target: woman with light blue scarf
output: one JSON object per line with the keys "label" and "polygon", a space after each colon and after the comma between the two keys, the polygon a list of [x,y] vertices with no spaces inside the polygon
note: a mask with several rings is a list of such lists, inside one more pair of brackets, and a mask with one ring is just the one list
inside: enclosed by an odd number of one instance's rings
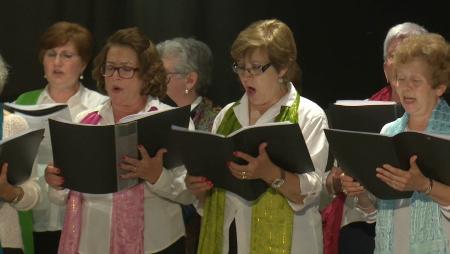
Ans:
{"label": "woman with light blue scarf", "polygon": [[[368,193],[359,183],[354,181],[350,176],[342,175],[341,180],[345,192],[350,196],[357,197],[357,205],[368,221],[376,223],[375,253],[382,254],[398,253],[427,254],[450,253],[450,187],[434,179],[425,177],[421,172],[416,162],[418,158],[414,155],[410,159],[410,170],[404,171],[387,164],[377,169],[377,177],[392,188],[401,191],[414,191],[412,198],[395,200],[377,200],[373,202]],[[396,76],[395,88],[406,113],[400,118],[384,126],[381,133],[390,136],[405,131],[416,131],[442,135],[450,135],[450,107],[441,97],[449,86],[450,80],[450,46],[441,35],[434,34],[427,34],[410,37],[404,40],[398,48],[394,56],[394,61]]]}

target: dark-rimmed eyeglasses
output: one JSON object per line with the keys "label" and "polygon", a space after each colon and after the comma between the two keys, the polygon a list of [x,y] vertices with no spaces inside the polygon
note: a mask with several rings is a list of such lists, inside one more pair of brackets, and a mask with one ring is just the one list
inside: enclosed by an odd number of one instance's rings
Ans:
{"label": "dark-rimmed eyeglasses", "polygon": [[140,69],[138,68],[136,68],[125,66],[116,67],[111,65],[105,65],[101,67],[101,74],[105,77],[112,77],[116,71],[117,71],[120,78],[129,79],[133,78],[136,71]]}
{"label": "dark-rimmed eyeglasses", "polygon": [[246,72],[253,76],[259,75],[263,73],[272,65],[270,62],[264,65],[259,64],[255,64],[253,65],[249,68],[245,68],[245,66],[241,66],[234,62],[232,66],[233,71],[239,75],[244,75],[245,73]]}

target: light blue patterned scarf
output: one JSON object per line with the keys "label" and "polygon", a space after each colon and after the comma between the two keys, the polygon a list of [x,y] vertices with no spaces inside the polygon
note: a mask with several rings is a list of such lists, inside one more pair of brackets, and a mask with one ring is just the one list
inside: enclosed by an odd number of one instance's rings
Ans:
{"label": "light blue patterned scarf", "polygon": [[[448,237],[444,231],[442,225],[442,221],[446,220],[442,215],[438,204],[430,199],[427,195],[415,191],[412,196],[410,205],[411,211],[410,238],[409,249],[409,253],[414,254],[449,254],[448,243]],[[376,227],[375,254],[389,254],[393,253],[393,231],[394,233],[393,218],[395,205],[398,200],[378,200],[378,209]],[[446,102],[441,99],[433,111],[426,130],[427,133],[434,134],[450,135],[450,108]],[[387,131],[387,135],[392,136],[406,130],[409,115],[405,113],[402,117],[396,120]]]}

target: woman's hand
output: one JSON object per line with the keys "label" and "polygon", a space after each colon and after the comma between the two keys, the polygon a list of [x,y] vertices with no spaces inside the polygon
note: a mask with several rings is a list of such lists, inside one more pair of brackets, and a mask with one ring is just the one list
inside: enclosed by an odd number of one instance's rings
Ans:
{"label": "woman's hand", "polygon": [[281,169],[271,161],[266,151],[267,143],[261,143],[259,146],[259,154],[256,158],[250,155],[239,151],[234,151],[234,156],[243,159],[248,163],[245,165],[240,165],[236,163],[232,162],[228,163],[229,168],[233,176],[239,179],[245,180],[246,179],[262,179],[267,182],[270,183],[275,179],[279,177]]}
{"label": "woman's hand", "polygon": [[162,172],[163,168],[163,155],[168,151],[163,148],[158,150],[154,157],[152,157],[148,154],[146,149],[141,145],[139,145],[138,148],[142,159],[136,159],[126,156],[124,157],[123,161],[120,165],[121,169],[128,171],[129,172],[120,176],[124,179],[140,178],[145,180],[153,184],[158,180]]}
{"label": "woman's hand", "polygon": [[326,182],[325,184],[327,189],[328,193],[333,194],[337,194],[342,192],[343,191],[341,183],[340,176],[343,172],[341,168],[333,166],[330,172],[327,177]]}
{"label": "woman's hand", "polygon": [[61,171],[60,170],[60,169],[55,167],[51,164],[48,164],[45,170],[45,179],[47,183],[48,184],[52,187],[59,190],[63,189],[62,184],[63,186],[64,181],[63,177],[59,175]]}
{"label": "woman's hand", "polygon": [[7,180],[8,165],[9,164],[5,163],[2,166],[0,176],[0,199],[10,203],[15,203],[19,201],[23,198],[24,193],[22,188],[11,185]]}
{"label": "woman's hand", "polygon": [[367,193],[365,189],[360,183],[356,181],[351,177],[347,175],[344,174],[346,173],[341,173],[340,175],[340,179],[343,191],[347,196],[352,197],[358,196],[363,194],[367,194]]}
{"label": "woman's hand", "polygon": [[401,191],[412,191],[425,192],[429,186],[429,179],[422,174],[416,162],[418,156],[414,155],[409,159],[410,165],[410,169],[407,171],[394,167],[388,164],[384,164],[382,168],[376,168],[377,173],[376,176],[382,181],[394,189]]}
{"label": "woman's hand", "polygon": [[187,188],[192,194],[196,196],[198,200],[202,203],[205,201],[207,194],[208,191],[213,188],[213,183],[209,180],[206,178],[202,176],[193,176],[187,175],[185,178],[185,183]]}

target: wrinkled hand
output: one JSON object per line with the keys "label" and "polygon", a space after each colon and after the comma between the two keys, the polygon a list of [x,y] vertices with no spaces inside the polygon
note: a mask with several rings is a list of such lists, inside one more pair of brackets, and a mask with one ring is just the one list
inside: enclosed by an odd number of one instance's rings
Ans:
{"label": "wrinkled hand", "polygon": [[202,176],[195,176],[187,175],[185,178],[185,183],[188,190],[198,198],[202,203],[205,199],[209,190],[213,188],[213,183],[209,180],[206,178]]}
{"label": "wrinkled hand", "polygon": [[382,168],[376,168],[377,173],[376,176],[382,181],[394,189],[401,191],[415,191],[424,192],[428,188],[429,182],[428,178],[423,175],[420,170],[416,163],[417,157],[416,155],[412,155],[409,161],[410,163],[410,169],[407,171],[394,167],[388,164],[384,164]]}
{"label": "wrinkled hand", "polygon": [[45,170],[45,179],[47,183],[48,184],[52,187],[59,190],[63,189],[63,187],[62,186],[64,182],[64,178],[58,174],[61,172],[59,168],[55,167],[51,164],[48,164]]}
{"label": "wrinkled hand", "polygon": [[346,173],[341,173],[340,175],[340,179],[343,191],[347,196],[352,197],[358,196],[367,193],[365,189],[360,183],[356,181],[351,177],[347,175],[344,174]]}
{"label": "wrinkled hand", "polygon": [[147,151],[142,145],[138,145],[138,149],[140,153],[142,159],[137,159],[125,156],[121,164],[120,163],[120,168],[129,172],[120,176],[124,179],[129,179],[140,178],[149,182],[153,184],[158,180],[162,172],[163,168],[163,156],[167,151],[167,149],[159,149],[153,158],[150,156]]}
{"label": "wrinkled hand", "polygon": [[275,174],[278,175],[281,169],[271,161],[266,151],[267,143],[261,143],[258,148],[259,154],[256,158],[248,154],[238,151],[234,151],[234,156],[243,159],[248,163],[245,165],[240,165],[236,163],[232,162],[228,163],[229,168],[233,176],[239,179],[245,180],[246,179],[268,179]]}
{"label": "wrinkled hand", "polygon": [[336,194],[337,194],[343,191],[341,183],[340,176],[343,172],[341,168],[337,167],[332,167],[331,171],[330,172],[327,177],[326,182],[326,186],[329,192],[329,193]]}

